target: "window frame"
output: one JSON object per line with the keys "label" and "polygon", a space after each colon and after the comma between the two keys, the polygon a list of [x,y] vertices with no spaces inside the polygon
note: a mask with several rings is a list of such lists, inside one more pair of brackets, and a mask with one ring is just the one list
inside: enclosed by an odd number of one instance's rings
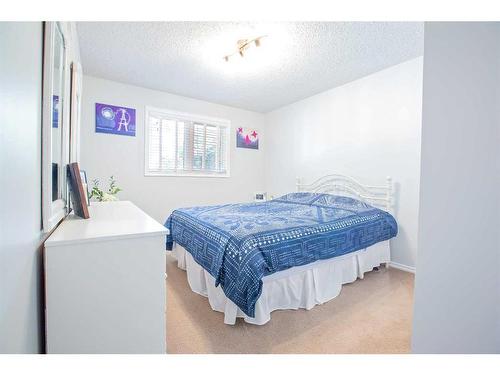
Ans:
{"label": "window frame", "polygon": [[[231,124],[230,120],[181,112],[149,106],[146,105],[144,119],[145,130],[144,165],[144,176],[149,177],[193,177],[226,178],[230,177],[230,158],[231,140],[230,138]],[[171,117],[177,120],[183,120],[193,122],[197,122],[206,125],[213,125],[223,128],[226,133],[227,144],[225,152],[226,162],[226,173],[208,173],[202,170],[200,171],[185,172],[151,171],[149,168],[149,135],[150,130],[149,123],[150,113],[157,113],[167,117]]]}

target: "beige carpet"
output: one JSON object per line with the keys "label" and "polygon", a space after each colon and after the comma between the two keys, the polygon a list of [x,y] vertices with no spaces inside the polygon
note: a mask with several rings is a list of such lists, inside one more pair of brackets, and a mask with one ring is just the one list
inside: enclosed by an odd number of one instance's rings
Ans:
{"label": "beige carpet", "polygon": [[344,286],[339,296],[325,304],[319,305],[308,311],[304,310],[276,311],[272,313],[270,322],[262,326],[257,326],[246,323],[239,318],[236,325],[231,326],[223,324],[223,314],[212,310],[209,305],[208,299],[192,292],[188,285],[185,271],[178,269],[175,260],[168,254],[167,259],[167,353],[408,353],[410,349],[414,275],[394,269],[365,273],[365,278]]}

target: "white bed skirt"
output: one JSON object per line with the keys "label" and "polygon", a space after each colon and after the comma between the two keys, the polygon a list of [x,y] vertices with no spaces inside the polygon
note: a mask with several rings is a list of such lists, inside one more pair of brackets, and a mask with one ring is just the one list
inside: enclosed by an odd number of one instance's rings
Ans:
{"label": "white bed skirt", "polygon": [[384,241],[367,248],[339,257],[319,261],[303,266],[295,267],[269,275],[263,278],[263,291],[256,304],[255,313],[255,318],[248,317],[230,300],[226,297],[221,287],[215,287],[215,279],[196,262],[189,252],[179,245],[174,243],[172,254],[177,260],[179,268],[186,270],[189,285],[193,291],[207,297],[213,310],[224,313],[224,323],[229,324],[235,324],[236,318],[241,317],[248,323],[262,325],[270,320],[272,311],[283,309],[295,309],[304,308],[308,310],[319,304],[325,303],[339,295],[343,284],[354,282],[358,278],[363,278],[364,273],[370,271],[375,267],[390,261],[390,250],[389,241]]}

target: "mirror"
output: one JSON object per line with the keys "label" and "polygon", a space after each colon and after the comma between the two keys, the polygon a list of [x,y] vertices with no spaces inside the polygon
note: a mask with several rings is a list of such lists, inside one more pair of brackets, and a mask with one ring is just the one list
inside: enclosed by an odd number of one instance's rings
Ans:
{"label": "mirror", "polygon": [[42,206],[43,232],[49,232],[64,218],[68,211],[67,199],[68,191],[66,180],[66,166],[70,161],[69,148],[70,139],[69,104],[67,98],[69,94],[69,77],[67,40],[66,36],[68,25],[62,22],[44,22],[44,39],[43,107],[42,144]]}
{"label": "mirror", "polygon": [[82,70],[81,65],[77,62],[73,62],[71,65],[71,80],[70,109],[71,107],[70,116],[70,162],[77,162],[80,160],[79,139],[81,115],[81,103],[82,81]]}
{"label": "mirror", "polygon": [[53,70],[52,97],[51,109],[52,115],[51,147],[52,165],[52,201],[56,201],[63,198],[62,174],[62,147],[63,123],[64,93],[64,61],[65,53],[63,36],[59,26],[56,24],[54,36],[54,49]]}

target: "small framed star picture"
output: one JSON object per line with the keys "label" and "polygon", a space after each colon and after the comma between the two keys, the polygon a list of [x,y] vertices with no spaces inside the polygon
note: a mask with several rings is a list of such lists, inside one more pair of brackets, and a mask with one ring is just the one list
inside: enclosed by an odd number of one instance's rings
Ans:
{"label": "small framed star picture", "polygon": [[259,133],[256,129],[252,129],[240,127],[236,128],[236,145],[238,148],[259,149]]}

